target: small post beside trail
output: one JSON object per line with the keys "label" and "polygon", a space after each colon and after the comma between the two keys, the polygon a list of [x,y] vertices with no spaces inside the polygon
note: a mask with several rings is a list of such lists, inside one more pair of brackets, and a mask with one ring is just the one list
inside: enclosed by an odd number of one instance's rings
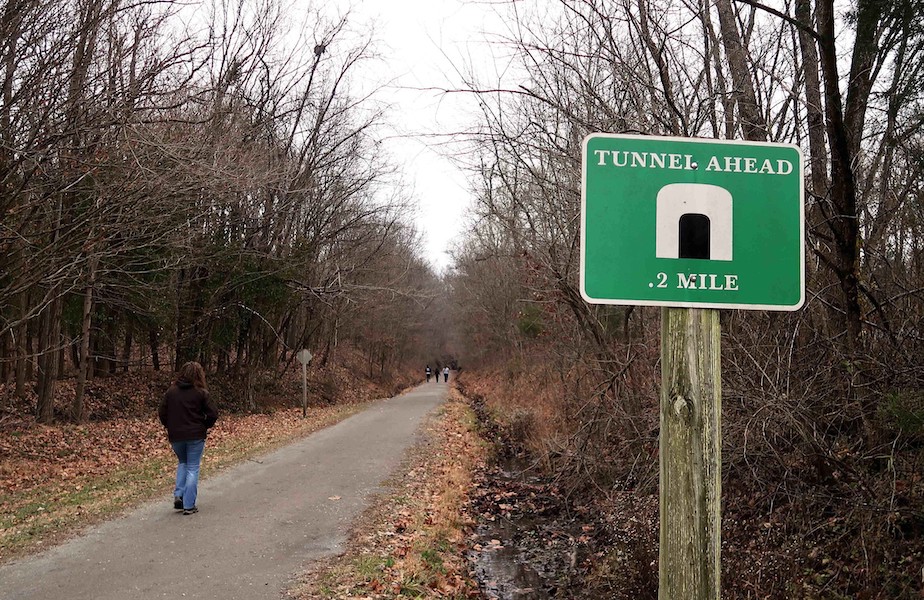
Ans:
{"label": "small post beside trail", "polygon": [[693,599],[700,600],[716,600],[720,599],[721,481],[721,385],[720,348],[721,334],[719,311],[710,309],[662,308],[661,344],[662,378],[660,400],[660,495],[659,600]]}
{"label": "small post beside trail", "polygon": [[312,353],[306,349],[302,349],[297,354],[297,358],[302,366],[303,383],[302,390],[302,396],[303,418],[307,417],[307,367],[313,357]]}

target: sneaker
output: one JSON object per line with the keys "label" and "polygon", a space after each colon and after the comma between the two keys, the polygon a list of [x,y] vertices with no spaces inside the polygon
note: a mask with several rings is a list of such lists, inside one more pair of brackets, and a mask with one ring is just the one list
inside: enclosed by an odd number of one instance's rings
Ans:
{"label": "sneaker", "polygon": [[174,497],[173,508],[177,510],[183,510],[183,504],[182,497]]}
{"label": "sneaker", "polygon": [[182,514],[185,515],[189,515],[194,514],[198,512],[198,508],[194,506],[190,508],[184,509]]}

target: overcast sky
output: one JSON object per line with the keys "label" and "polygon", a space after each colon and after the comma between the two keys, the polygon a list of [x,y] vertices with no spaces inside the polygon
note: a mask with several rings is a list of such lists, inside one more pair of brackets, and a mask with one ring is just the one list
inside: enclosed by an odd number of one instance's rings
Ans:
{"label": "overcast sky", "polygon": [[395,158],[413,187],[419,206],[416,222],[424,237],[424,257],[440,271],[451,262],[447,252],[450,244],[462,231],[465,210],[472,198],[466,176],[441,154],[447,152],[445,134],[466,129],[474,115],[474,99],[463,94],[443,94],[437,90],[459,86],[460,78],[456,71],[474,63],[479,68],[493,70],[490,48],[484,43],[487,31],[497,31],[502,25],[490,3],[467,0],[356,0],[342,4],[349,7],[356,25],[373,24],[383,57],[385,73],[394,82],[381,91],[380,96],[395,106],[390,116],[396,130],[386,141],[386,148]]}

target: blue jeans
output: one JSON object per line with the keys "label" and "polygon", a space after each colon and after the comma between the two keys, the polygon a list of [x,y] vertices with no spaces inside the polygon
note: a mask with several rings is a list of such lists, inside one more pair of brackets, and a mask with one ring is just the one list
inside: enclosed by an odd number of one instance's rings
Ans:
{"label": "blue jeans", "polygon": [[205,439],[171,442],[171,446],[178,459],[175,491],[173,496],[182,498],[184,510],[196,506],[197,490],[201,459],[204,451]]}

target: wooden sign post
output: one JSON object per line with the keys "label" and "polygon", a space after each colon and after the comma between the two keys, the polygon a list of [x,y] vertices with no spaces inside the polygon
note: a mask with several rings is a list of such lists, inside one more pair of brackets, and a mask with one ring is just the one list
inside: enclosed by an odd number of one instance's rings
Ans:
{"label": "wooden sign post", "polygon": [[659,600],[716,600],[720,599],[721,481],[721,408],[720,323],[718,310],[708,309],[662,308],[661,344],[662,378],[660,401],[660,503]]}
{"label": "wooden sign post", "polygon": [[312,353],[306,349],[298,351],[297,358],[302,365],[303,383],[302,389],[303,393],[302,403],[303,409],[303,418],[307,417],[307,367],[313,357]]}

